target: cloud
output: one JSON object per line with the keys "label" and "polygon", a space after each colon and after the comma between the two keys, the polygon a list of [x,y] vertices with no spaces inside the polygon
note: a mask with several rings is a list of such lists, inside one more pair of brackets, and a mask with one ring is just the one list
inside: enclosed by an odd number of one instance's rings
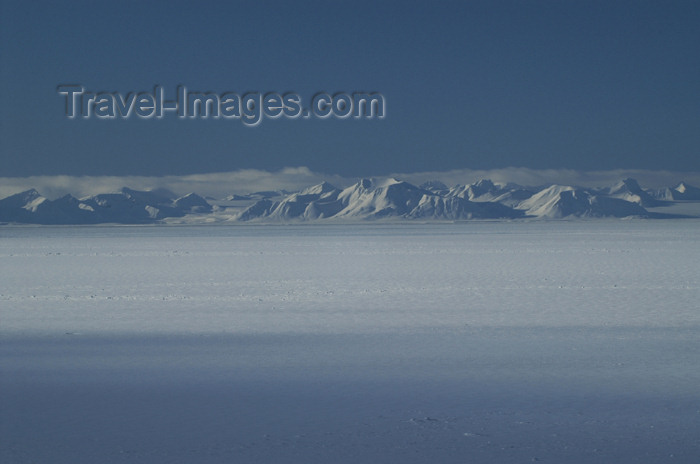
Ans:
{"label": "cloud", "polygon": [[228,172],[156,177],[138,176],[37,176],[17,178],[0,178],[0,198],[35,187],[40,193],[50,199],[54,199],[69,194],[79,198],[99,193],[116,192],[125,186],[136,190],[149,190],[159,188],[165,188],[180,196],[194,191],[199,194],[219,198],[235,193],[242,194],[265,190],[282,190],[295,191],[326,181],[341,186],[349,184],[350,180],[338,176],[315,173],[305,167],[288,167],[278,171],[268,171],[251,169]]}
{"label": "cloud", "polygon": [[[0,178],[0,199],[30,188],[35,188],[51,200],[70,193],[78,198],[100,193],[115,192],[126,186],[138,190],[165,188],[180,196],[193,191],[201,195],[219,198],[235,193],[242,194],[265,190],[278,190],[297,191],[309,186],[325,181],[342,188],[355,182],[359,179],[313,172],[306,167],[289,167],[276,171],[268,171],[251,169],[228,172],[156,177],[138,176],[37,176],[17,178]],[[558,184],[592,187],[602,187],[611,185],[623,178],[632,177],[638,180],[643,187],[652,188],[674,186],[682,180],[694,185],[700,185],[700,172],[683,172],[638,170],[582,171],[559,169],[540,170],[527,168],[510,167],[501,169],[436,171],[413,173],[395,173],[390,176],[416,184],[420,184],[429,180],[438,180],[448,185],[472,183],[480,179],[490,179],[498,184],[512,182],[527,186]]]}

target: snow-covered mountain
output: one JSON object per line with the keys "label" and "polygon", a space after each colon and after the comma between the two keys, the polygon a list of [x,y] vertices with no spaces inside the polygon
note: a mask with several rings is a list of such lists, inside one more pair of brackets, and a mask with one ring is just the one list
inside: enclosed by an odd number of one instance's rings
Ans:
{"label": "snow-covered mountain", "polygon": [[692,186],[684,182],[680,182],[677,186],[670,188],[669,187],[660,189],[652,193],[655,199],[666,201],[700,201],[700,188]]}
{"label": "snow-covered mountain", "polygon": [[[328,184],[321,184],[276,202],[265,200],[256,203],[247,209],[238,217],[241,221],[270,219],[279,220],[331,218],[348,219],[367,219],[396,218],[446,220],[487,219],[509,219],[523,217],[560,218],[569,217],[609,217],[648,216],[648,212],[638,204],[622,199],[568,186],[550,186],[539,191],[512,184],[501,186],[487,180],[447,189],[442,184],[433,182],[419,187],[393,178],[378,182],[370,179],[363,179],[340,192]],[[637,185],[635,180],[627,180],[631,186]]]}
{"label": "snow-covered mountain", "polygon": [[531,197],[538,189],[531,189],[517,185],[518,184],[497,185],[488,179],[483,179],[475,183],[462,186],[458,185],[452,188],[447,194],[447,196],[453,196],[467,199],[476,202],[495,202],[503,204],[510,207],[515,207],[521,202]]}
{"label": "snow-covered mountain", "polygon": [[[383,180],[363,179],[341,190],[326,182],[293,193],[277,190],[234,195],[211,202],[193,192],[177,199],[175,194],[166,190],[141,191],[124,188],[114,193],[104,193],[79,199],[69,195],[51,201],[32,188],[0,200],[0,223],[62,224],[87,224],[110,223],[137,224],[161,222],[264,221],[365,220],[391,219],[448,220],[540,218],[637,217],[670,217],[674,215],[663,212],[664,207],[679,201],[687,205],[700,201],[700,189],[681,182],[675,187],[650,192],[642,189],[634,179],[625,179],[606,189],[591,189],[561,185],[552,185],[533,188],[510,184],[497,184],[485,179],[471,184],[449,187],[436,180],[419,186],[392,178]],[[650,214],[646,207],[654,207]]]}
{"label": "snow-covered mountain", "polygon": [[190,213],[208,213],[212,212],[213,208],[206,200],[206,199],[194,193],[190,193],[173,201],[174,206],[182,211]]}
{"label": "snow-covered mountain", "polygon": [[470,219],[507,219],[523,217],[523,213],[508,206],[499,203],[482,201],[482,202],[471,201],[463,198],[457,197],[424,196],[419,204],[407,217],[421,219],[459,220]]}
{"label": "snow-covered mountain", "polygon": [[700,188],[689,185],[686,183],[682,182],[673,189],[674,199],[675,200],[700,201]]}
{"label": "snow-covered mountain", "polygon": [[658,206],[660,203],[647,192],[641,188],[636,180],[631,178],[625,178],[603,192],[609,197],[616,198],[638,204],[645,207]]}
{"label": "snow-covered mountain", "polygon": [[354,185],[345,189],[340,193],[338,198],[343,207],[336,216],[342,218],[359,218],[374,219],[392,216],[408,216],[419,204],[424,195],[434,195],[429,191],[425,190],[408,183],[391,178],[382,182],[378,182],[367,179],[363,179]]}
{"label": "snow-covered mountain", "polygon": [[[401,218],[450,220],[480,218],[510,218],[521,217],[523,213],[500,204],[488,202],[477,203],[455,196],[442,196],[434,190],[429,190],[393,178],[378,182],[366,178],[341,191],[329,184],[323,183],[287,197],[280,201],[261,200],[250,206],[239,216],[240,220],[249,220],[272,219],[277,220],[334,218],[341,219],[377,219],[395,217]],[[445,190],[438,186],[438,191]]]}
{"label": "snow-covered mountain", "polygon": [[43,197],[36,189],[31,189],[0,200],[0,221],[7,222],[45,224],[75,224],[90,223],[89,219],[91,215],[90,209],[72,196],[68,195],[52,201]]}
{"label": "snow-covered mountain", "polygon": [[283,221],[297,219],[315,219],[331,217],[339,211],[338,195],[340,191],[329,183],[325,182],[306,189],[300,192],[291,194],[278,201],[267,198],[259,200],[247,208],[238,216],[239,220],[246,221],[264,218]]}
{"label": "snow-covered mountain", "polygon": [[569,186],[553,185],[544,189],[518,204],[517,208],[525,211],[528,216],[547,218],[586,217],[610,217],[647,216],[648,212],[641,206],[636,203],[610,196],[595,195],[586,190]]}
{"label": "snow-covered mountain", "polygon": [[173,198],[174,194],[163,190],[145,191],[132,190],[126,187],[116,193],[104,193],[80,199],[67,195],[55,200],[48,200],[33,188],[0,200],[0,222],[43,224],[88,224],[111,223],[132,224],[149,223],[171,217],[181,217],[191,213],[207,213],[212,211],[212,207],[201,197],[195,194],[189,194],[180,198]]}
{"label": "snow-covered mountain", "polygon": [[428,190],[436,194],[440,195],[444,195],[449,191],[449,187],[441,181],[434,180],[428,181],[420,185],[419,187],[425,190]]}

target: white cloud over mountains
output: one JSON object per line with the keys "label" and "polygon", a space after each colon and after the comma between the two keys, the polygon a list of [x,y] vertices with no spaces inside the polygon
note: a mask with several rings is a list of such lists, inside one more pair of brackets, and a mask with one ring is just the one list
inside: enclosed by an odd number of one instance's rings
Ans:
{"label": "white cloud over mountains", "polygon": [[[201,195],[219,198],[235,193],[241,194],[267,190],[279,190],[296,191],[325,181],[340,187],[346,187],[359,179],[314,172],[305,167],[288,167],[277,171],[269,171],[250,169],[227,172],[155,177],[143,176],[59,176],[0,177],[0,199],[30,188],[35,188],[48,198],[53,199],[69,194],[80,197],[109,192],[115,192],[126,186],[138,190],[165,188],[179,195],[195,192]],[[561,169],[539,170],[535,169],[510,167],[490,170],[459,170],[412,173],[394,173],[389,176],[377,176],[377,178],[394,177],[417,185],[430,180],[438,180],[449,186],[472,183],[481,179],[490,179],[498,184],[511,182],[527,186],[538,186],[548,184],[557,184],[590,187],[608,186],[626,177],[634,177],[644,188],[656,188],[673,186],[683,181],[700,186],[700,172],[685,172],[638,170],[584,171]]]}
{"label": "white cloud over mountains", "polygon": [[277,171],[268,171],[251,169],[228,172],[155,177],[151,176],[37,176],[17,178],[0,178],[0,198],[31,188],[35,188],[49,199],[54,199],[70,193],[78,198],[100,193],[115,192],[126,186],[138,190],[148,190],[164,188],[180,195],[192,192],[217,198],[234,193],[247,193],[266,190],[296,190],[325,181],[341,184],[349,181],[338,176],[326,175],[315,173],[304,167],[290,167]]}

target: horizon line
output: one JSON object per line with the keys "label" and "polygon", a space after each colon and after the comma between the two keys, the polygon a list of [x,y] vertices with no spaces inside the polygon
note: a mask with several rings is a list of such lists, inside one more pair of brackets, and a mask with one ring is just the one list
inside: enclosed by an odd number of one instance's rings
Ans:
{"label": "horizon line", "polygon": [[385,175],[371,175],[355,177],[315,172],[304,166],[296,166],[273,171],[254,169],[179,175],[150,176],[130,175],[115,176],[107,175],[92,176],[80,175],[43,175],[19,177],[0,177],[0,199],[33,188],[50,200],[69,194],[80,197],[109,192],[117,192],[125,187],[140,190],[167,189],[178,195],[194,192],[201,195],[218,198],[233,194],[242,194],[272,190],[299,191],[326,181],[340,189],[349,186],[364,178],[375,179],[385,179],[394,178],[417,185],[430,181],[439,181],[450,187],[456,185],[465,185],[487,179],[498,184],[512,183],[528,187],[557,184],[588,188],[597,188],[609,186],[625,178],[635,178],[643,187],[651,189],[673,187],[682,182],[700,186],[700,172],[692,171],[649,170],[643,169],[619,169],[599,171],[585,171],[569,169],[537,169],[521,167],[510,167],[485,170],[457,169],[445,171],[428,171],[409,173],[396,172]]}

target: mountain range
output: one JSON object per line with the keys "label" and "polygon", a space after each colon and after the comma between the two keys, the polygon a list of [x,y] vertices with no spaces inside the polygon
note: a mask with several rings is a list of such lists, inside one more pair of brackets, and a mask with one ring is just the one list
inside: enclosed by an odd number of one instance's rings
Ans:
{"label": "mountain range", "polygon": [[700,189],[682,182],[675,187],[653,190],[643,189],[635,179],[627,178],[609,187],[596,189],[558,185],[527,187],[514,184],[496,184],[486,179],[471,184],[449,187],[438,181],[431,181],[418,186],[389,177],[383,180],[363,179],[342,190],[326,182],[295,192],[273,191],[233,194],[219,200],[191,193],[180,197],[165,189],[142,191],[124,188],[117,192],[100,194],[79,199],[69,195],[53,200],[46,199],[35,188],[0,199],[0,223],[55,224],[143,224],[167,222],[206,222],[236,221],[275,222],[329,220],[356,220],[401,219],[454,221],[479,219],[641,217],[680,217],[655,211],[662,207],[685,202],[700,202]]}

